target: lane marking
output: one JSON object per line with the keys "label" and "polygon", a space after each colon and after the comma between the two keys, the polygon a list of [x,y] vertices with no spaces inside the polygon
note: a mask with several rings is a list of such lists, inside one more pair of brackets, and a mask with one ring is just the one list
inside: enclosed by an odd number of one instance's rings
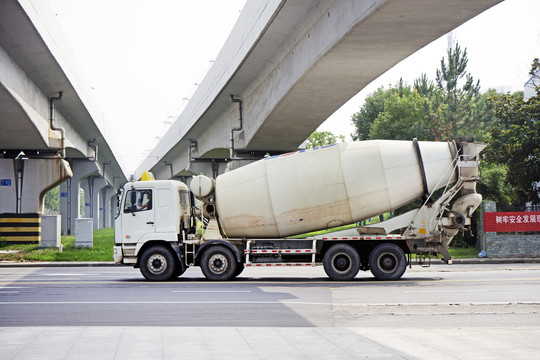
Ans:
{"label": "lane marking", "polygon": [[475,290],[419,290],[401,291],[404,293],[452,293],[471,292],[488,292],[493,290],[489,290],[477,289]]}
{"label": "lane marking", "polygon": [[173,293],[250,293],[253,291],[249,290],[223,290],[225,291],[217,290],[174,290]]}
{"label": "lane marking", "polygon": [[60,273],[45,273],[43,274],[39,274],[42,276],[90,276],[93,274],[78,274]]}
{"label": "lane marking", "polygon": [[4,290],[2,289],[26,289],[31,287],[24,287],[8,286],[10,287],[6,287],[0,288],[0,289]]}

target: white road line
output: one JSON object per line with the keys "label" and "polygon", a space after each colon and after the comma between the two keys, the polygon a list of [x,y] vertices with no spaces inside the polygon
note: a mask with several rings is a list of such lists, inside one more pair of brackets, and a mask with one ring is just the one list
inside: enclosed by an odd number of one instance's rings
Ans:
{"label": "white road line", "polygon": [[1,290],[0,288],[0,294],[10,294],[19,293],[19,291],[9,291]]}
{"label": "white road line", "polygon": [[1,287],[0,285],[0,289],[5,289],[9,290],[14,289],[26,289],[31,287],[16,287],[12,286],[6,287]]}
{"label": "white road line", "polygon": [[222,291],[218,290],[176,290],[171,292],[176,293],[250,293],[253,291],[247,290],[226,290]]}
{"label": "white road line", "polygon": [[92,274],[78,274],[60,273],[44,273],[46,274],[41,274],[39,275],[46,276],[88,276]]}
{"label": "white road line", "polygon": [[489,292],[490,290],[477,289],[475,290],[419,290],[403,291],[403,293],[452,293],[471,292]]}

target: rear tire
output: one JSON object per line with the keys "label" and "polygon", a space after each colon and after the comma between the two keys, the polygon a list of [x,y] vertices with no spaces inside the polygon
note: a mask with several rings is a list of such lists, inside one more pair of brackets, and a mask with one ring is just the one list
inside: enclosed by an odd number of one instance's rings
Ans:
{"label": "rear tire", "polygon": [[224,246],[219,245],[217,246],[212,246],[203,253],[200,264],[202,272],[207,279],[213,281],[225,281],[229,280],[235,276],[237,271],[237,260],[231,250]]}
{"label": "rear tire", "polygon": [[154,281],[167,281],[173,278],[177,272],[177,263],[173,255],[169,249],[161,245],[156,245],[145,250],[140,261],[140,270],[142,274],[147,280]]}
{"label": "rear tire", "polygon": [[376,279],[385,281],[392,280],[398,280],[402,276],[406,269],[407,263],[404,251],[397,245],[390,243],[384,243],[379,245],[372,250],[369,257],[369,265],[372,273]]}
{"label": "rear tire", "polygon": [[358,274],[361,263],[360,257],[355,248],[347,244],[335,244],[328,249],[324,255],[323,262],[324,270],[331,280],[338,281],[346,281],[351,280]]}

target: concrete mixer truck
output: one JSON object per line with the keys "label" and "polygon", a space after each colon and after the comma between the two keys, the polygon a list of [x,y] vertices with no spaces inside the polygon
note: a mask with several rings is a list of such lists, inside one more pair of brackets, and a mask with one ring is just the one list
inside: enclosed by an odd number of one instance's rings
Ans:
{"label": "concrete mixer truck", "polygon": [[[145,278],[152,281],[165,281],[179,276],[190,266],[199,266],[207,279],[217,281],[234,279],[248,266],[266,267],[322,266],[331,280],[344,281],[353,279],[360,270],[369,271],[379,280],[398,280],[414,260],[427,265],[429,256],[442,255],[442,261],[451,262],[448,246],[457,232],[469,228],[472,215],[483,199],[476,191],[476,183],[479,179],[479,154],[485,145],[463,140],[448,142],[422,142],[415,139],[411,141],[377,140],[337,144],[265,158],[219,176],[215,179],[202,175],[194,176],[188,186],[177,180],[155,180],[128,182],[119,192],[119,206],[115,224],[114,259],[116,263],[129,264],[139,268]],[[312,236],[301,236],[306,233],[348,224],[358,224],[361,220],[398,209],[419,199],[419,207],[380,223]]]}

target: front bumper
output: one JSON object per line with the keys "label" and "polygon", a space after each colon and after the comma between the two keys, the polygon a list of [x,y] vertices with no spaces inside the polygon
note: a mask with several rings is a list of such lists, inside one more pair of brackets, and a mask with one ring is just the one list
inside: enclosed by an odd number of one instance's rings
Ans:
{"label": "front bumper", "polygon": [[135,255],[135,246],[114,246],[113,249],[113,258],[115,263],[120,264],[136,264],[137,262],[137,258]]}
{"label": "front bumper", "polygon": [[122,247],[120,246],[114,246],[113,249],[113,256],[114,262],[118,264],[121,263],[122,263],[123,257]]}

